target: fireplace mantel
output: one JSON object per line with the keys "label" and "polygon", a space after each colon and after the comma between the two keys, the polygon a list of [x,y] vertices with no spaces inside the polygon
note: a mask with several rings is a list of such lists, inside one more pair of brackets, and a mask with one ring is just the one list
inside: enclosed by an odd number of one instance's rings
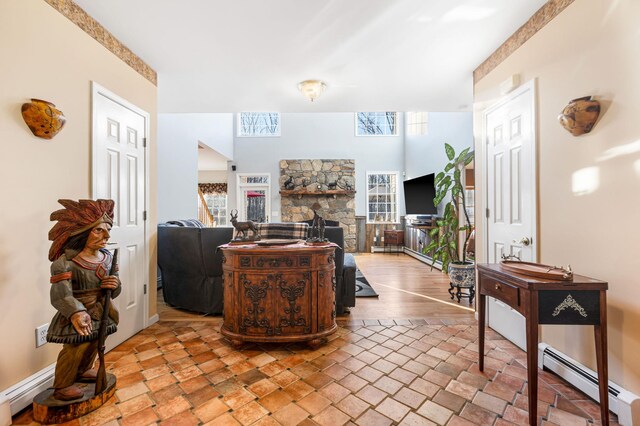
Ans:
{"label": "fireplace mantel", "polygon": [[313,196],[333,196],[334,198],[338,195],[353,195],[357,192],[354,190],[344,190],[341,189],[337,190],[323,190],[319,191],[297,190],[280,190],[280,196],[296,196],[299,198],[306,195]]}

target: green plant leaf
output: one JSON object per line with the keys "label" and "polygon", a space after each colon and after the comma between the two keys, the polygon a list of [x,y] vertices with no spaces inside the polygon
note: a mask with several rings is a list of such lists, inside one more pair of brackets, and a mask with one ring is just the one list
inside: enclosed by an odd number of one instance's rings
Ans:
{"label": "green plant leaf", "polygon": [[470,149],[471,148],[465,148],[458,156],[455,160],[456,165],[457,164],[461,164],[466,156]]}
{"label": "green plant leaf", "polygon": [[446,195],[447,191],[442,190],[444,191],[439,192],[434,199],[433,204],[437,207],[444,198]]}
{"label": "green plant leaf", "polygon": [[445,177],[445,172],[441,172],[437,174],[434,181],[434,184],[437,185],[438,185],[439,181]]}
{"label": "green plant leaf", "polygon": [[435,241],[431,241],[430,244],[423,248],[423,252],[426,254],[428,254],[432,252],[436,249],[437,245],[437,242]]}
{"label": "green plant leaf", "polygon": [[474,157],[474,152],[469,152],[464,160],[464,164],[465,166],[469,164],[473,161]]}
{"label": "green plant leaf", "polygon": [[444,171],[447,172],[448,172],[455,167],[455,164],[453,163],[448,163],[445,167]]}
{"label": "green plant leaf", "polygon": [[455,157],[455,151],[453,147],[447,143],[445,143],[445,150],[447,157],[449,161],[453,160]]}

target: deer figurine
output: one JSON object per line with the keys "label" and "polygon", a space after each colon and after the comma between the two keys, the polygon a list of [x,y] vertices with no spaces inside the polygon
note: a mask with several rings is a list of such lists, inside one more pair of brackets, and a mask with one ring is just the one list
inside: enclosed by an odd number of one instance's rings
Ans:
{"label": "deer figurine", "polygon": [[[230,212],[231,216],[231,222],[236,230],[236,234],[234,240],[256,241],[260,239],[256,226],[254,222],[249,220],[240,222],[237,219],[238,211],[234,209]],[[246,236],[249,229],[252,233],[250,237]],[[242,237],[239,235],[242,234]]]}

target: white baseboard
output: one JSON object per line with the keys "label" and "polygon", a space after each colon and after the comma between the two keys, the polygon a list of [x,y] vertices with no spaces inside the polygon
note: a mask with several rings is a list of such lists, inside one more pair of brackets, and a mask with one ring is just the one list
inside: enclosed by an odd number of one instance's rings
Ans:
{"label": "white baseboard", "polygon": [[152,316],[148,319],[148,322],[147,327],[152,325],[158,322],[159,320],[159,316],[160,315],[156,314]]}
{"label": "white baseboard", "polygon": [[[539,351],[538,362],[540,368],[544,367],[552,371],[570,383],[596,401],[599,401],[599,395],[598,378],[597,373],[581,364],[563,353],[545,343],[539,343],[538,350]],[[609,410],[617,414],[619,424],[626,426],[631,426],[636,424],[640,424],[640,419],[633,417],[633,412],[636,406],[640,405],[640,397],[630,392],[609,380]]]}
{"label": "white baseboard", "polygon": [[3,396],[7,399],[10,405],[11,415],[14,415],[32,403],[34,397],[41,392],[48,388],[52,387],[55,369],[55,362],[13,386],[1,392],[0,397]]}
{"label": "white baseboard", "polygon": [[9,400],[5,398],[1,393],[0,395],[0,426],[10,426],[12,423],[12,417]]}

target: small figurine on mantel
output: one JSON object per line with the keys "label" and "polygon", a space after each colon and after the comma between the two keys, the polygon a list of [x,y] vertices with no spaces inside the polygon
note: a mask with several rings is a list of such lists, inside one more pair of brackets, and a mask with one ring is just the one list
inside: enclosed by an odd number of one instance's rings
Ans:
{"label": "small figurine on mantel", "polygon": [[[58,311],[52,319],[46,338],[47,342],[62,343],[63,347],[57,358],[53,388],[45,390],[34,398],[34,419],[42,423],[62,423],[81,416],[101,406],[115,393],[116,376],[106,373],[104,358],[105,340],[107,335],[116,332],[119,316],[118,312],[111,302],[111,297],[117,297],[122,290],[117,270],[117,250],[112,254],[106,249],[114,216],[114,200],[74,200],[63,199],[58,202],[65,207],[52,213],[50,218],[57,222],[49,232],[49,239],[52,243],[49,253],[51,264],[50,293],[51,303]],[[98,369],[92,368],[97,354],[100,360]]]}
{"label": "small figurine on mantel", "polygon": [[284,188],[287,190],[293,190],[295,187],[295,185],[293,181],[293,177],[289,176],[289,177],[283,184]]}
{"label": "small figurine on mantel", "polygon": [[321,209],[320,204],[316,202],[311,207],[313,211],[314,215],[312,222],[312,226],[309,231],[309,235],[306,241],[307,244],[325,244],[329,241],[324,236],[326,222],[316,211]]}

